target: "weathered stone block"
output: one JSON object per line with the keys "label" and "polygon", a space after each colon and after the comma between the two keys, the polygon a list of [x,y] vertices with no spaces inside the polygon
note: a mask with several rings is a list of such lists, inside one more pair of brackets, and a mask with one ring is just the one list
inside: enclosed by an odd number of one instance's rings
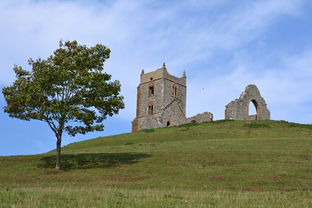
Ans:
{"label": "weathered stone block", "polygon": [[200,123],[210,121],[214,120],[213,119],[213,114],[209,112],[203,112],[205,113],[198,114],[195,116],[188,118],[187,119],[187,123]]}

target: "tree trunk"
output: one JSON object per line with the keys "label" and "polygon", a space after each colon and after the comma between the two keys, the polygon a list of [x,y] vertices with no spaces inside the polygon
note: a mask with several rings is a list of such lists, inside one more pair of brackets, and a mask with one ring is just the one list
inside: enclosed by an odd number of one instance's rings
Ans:
{"label": "tree trunk", "polygon": [[56,165],[55,169],[60,169],[61,167],[61,136],[59,136],[57,137],[57,141],[56,145],[57,147],[56,150],[57,148],[56,155]]}

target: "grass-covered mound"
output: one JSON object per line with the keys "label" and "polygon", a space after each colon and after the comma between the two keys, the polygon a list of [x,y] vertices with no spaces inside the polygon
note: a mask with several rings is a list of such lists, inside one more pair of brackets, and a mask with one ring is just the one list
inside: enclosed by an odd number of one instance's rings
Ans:
{"label": "grass-covered mound", "polygon": [[0,157],[0,207],[180,207],[312,207],[312,125],[306,125],[277,121],[229,121],[224,120],[200,124],[188,124],[176,127],[139,131],[139,132],[99,138],[81,142],[73,143],[63,148],[63,170],[59,171],[54,170],[55,156],[53,151],[46,154],[28,156]]}

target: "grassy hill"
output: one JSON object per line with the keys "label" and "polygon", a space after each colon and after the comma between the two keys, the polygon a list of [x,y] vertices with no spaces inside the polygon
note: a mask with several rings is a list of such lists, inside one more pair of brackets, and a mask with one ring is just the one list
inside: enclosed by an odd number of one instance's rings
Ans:
{"label": "grassy hill", "polygon": [[55,156],[53,151],[45,154],[26,156],[0,157],[0,207],[142,207],[273,207],[312,207],[312,125],[295,124],[282,121],[217,121],[201,124],[190,124],[174,127],[150,130],[99,138],[70,144],[63,148],[63,171],[54,170]]}

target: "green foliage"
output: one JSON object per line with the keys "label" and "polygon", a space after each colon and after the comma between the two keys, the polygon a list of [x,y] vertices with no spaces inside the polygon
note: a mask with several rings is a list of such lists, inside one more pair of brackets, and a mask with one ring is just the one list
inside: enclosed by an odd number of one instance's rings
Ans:
{"label": "green foliage", "polygon": [[14,67],[17,79],[12,86],[6,87],[2,89],[7,105],[3,110],[12,117],[27,120],[35,119],[47,122],[56,135],[65,131],[73,136],[79,133],[83,134],[87,132],[104,130],[101,123],[107,116],[111,116],[119,111],[123,106],[122,98],[119,94],[121,84],[117,81],[111,82],[111,75],[103,72],[104,66],[104,61],[109,58],[110,50],[104,46],[99,44],[89,48],[84,45],[80,45],[75,41],[61,42],[59,47],[53,54],[45,60],[40,58],[36,60],[29,59],[29,65],[33,68],[29,72],[18,66]]}
{"label": "green foliage", "polygon": [[36,60],[29,59],[29,63],[32,71],[28,71],[19,66],[14,66],[17,80],[11,86],[2,88],[3,94],[7,103],[3,110],[11,117],[18,118],[24,120],[38,120],[46,122],[54,133],[57,139],[57,147],[58,151],[57,156],[56,168],[60,169],[60,151],[63,131],[70,135],[83,134],[94,131],[102,131],[104,127],[102,123],[106,117],[118,113],[124,106],[123,101],[123,97],[119,95],[120,89],[120,85],[119,81],[110,81],[111,75],[103,72],[105,60],[109,58],[110,50],[103,45],[99,44],[93,47],[88,47],[84,45],[80,45],[75,41],[68,41],[64,42],[60,41],[60,47],[50,56],[46,60],[40,58]]}

